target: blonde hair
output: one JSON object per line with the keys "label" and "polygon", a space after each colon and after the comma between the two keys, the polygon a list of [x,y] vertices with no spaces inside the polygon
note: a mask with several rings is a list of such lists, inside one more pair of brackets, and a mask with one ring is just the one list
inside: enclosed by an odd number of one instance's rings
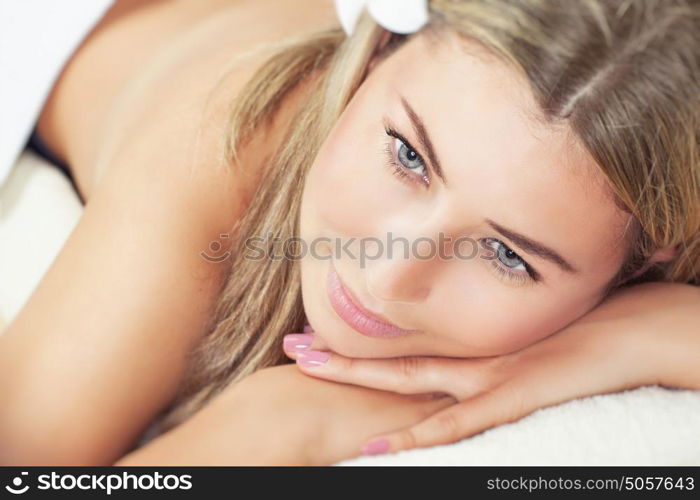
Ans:
{"label": "blonde hair", "polygon": [[[700,9],[697,3],[681,0],[581,0],[573,3],[556,0],[431,0],[428,31],[438,37],[447,30],[480,44],[527,77],[546,124],[568,123],[606,177],[619,207],[633,216],[629,256],[607,288],[654,280],[700,284],[700,160],[698,155],[700,102]],[[262,368],[289,362],[281,348],[282,335],[300,331],[305,323],[298,259],[256,260],[246,259],[245,239],[270,232],[285,242],[299,234],[299,211],[305,175],[331,128],[365,77],[368,65],[385,31],[364,13],[352,37],[347,37],[338,27],[287,42],[260,68],[240,94],[232,109],[227,151],[234,168],[245,168],[236,163],[237,152],[262,124],[269,123],[290,91],[313,72],[321,73],[268,166],[246,212],[235,227],[230,274],[220,296],[206,336],[192,354],[191,363],[178,394],[160,424],[160,433],[184,421],[225,387]],[[639,277],[628,279],[656,249],[675,246],[680,253],[671,261],[654,263]],[[408,36],[391,34],[390,42],[380,55],[385,57],[406,40]]]}

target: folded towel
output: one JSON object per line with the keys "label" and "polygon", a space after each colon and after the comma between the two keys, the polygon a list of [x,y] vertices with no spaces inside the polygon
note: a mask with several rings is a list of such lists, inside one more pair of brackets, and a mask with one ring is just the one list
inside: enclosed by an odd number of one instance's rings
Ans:
{"label": "folded towel", "polygon": [[335,464],[340,466],[395,465],[473,465],[514,466],[549,465],[553,466],[634,465],[700,465],[700,391],[666,389],[659,386],[646,386],[616,393],[598,395],[577,399],[539,410],[515,422],[499,426],[452,444],[404,451],[395,454],[356,458]]}

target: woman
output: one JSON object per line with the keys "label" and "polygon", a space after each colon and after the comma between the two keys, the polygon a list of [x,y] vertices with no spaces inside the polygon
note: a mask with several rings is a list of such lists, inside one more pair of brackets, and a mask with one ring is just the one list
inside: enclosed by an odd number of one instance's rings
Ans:
{"label": "woman", "polygon": [[[700,389],[697,362],[699,238],[698,168],[698,7],[688,2],[525,2],[431,1],[429,25],[415,34],[401,35],[384,30],[365,14],[349,38],[335,25],[332,4],[318,0],[301,13],[296,2],[249,2],[201,7],[152,3],[111,20],[75,56],[39,120],[39,134],[72,169],[87,206],[80,224],[0,345],[3,415],[0,424],[4,461],[33,463],[329,463],[358,454],[368,437],[386,435],[364,448],[369,453],[449,442],[566,399],[653,383]],[[392,257],[375,250],[390,232],[409,241],[436,241],[447,257],[454,257],[462,240],[476,243],[478,258]],[[300,258],[272,258],[277,244],[298,236],[319,251]],[[133,451],[141,432],[161,412],[160,436]],[[288,338],[286,353],[300,363],[286,366],[281,336],[300,331],[308,320],[310,332]],[[367,257],[366,262],[333,251],[340,240]],[[120,52],[113,74],[97,72],[95,65]],[[88,76],[99,74],[108,90],[91,96]],[[242,52],[260,46],[224,72],[233,47]],[[252,241],[264,252],[250,256]]]}

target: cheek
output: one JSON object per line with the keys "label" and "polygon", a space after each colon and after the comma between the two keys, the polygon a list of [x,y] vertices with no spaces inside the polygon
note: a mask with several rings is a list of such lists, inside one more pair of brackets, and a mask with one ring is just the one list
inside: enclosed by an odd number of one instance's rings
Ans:
{"label": "cheek", "polygon": [[[418,351],[430,348],[435,355],[464,357],[477,356],[497,356],[517,351],[543,339],[568,325],[594,306],[595,302],[571,290],[566,293],[545,290],[525,292],[504,288],[488,274],[487,269],[476,269],[484,263],[473,261],[474,267],[468,271],[462,270],[460,283],[452,283],[434,298],[435,311],[441,310],[443,314],[433,314],[437,321],[431,329],[437,335],[429,341],[430,346],[419,346]],[[457,276],[456,272],[449,277]]]}
{"label": "cheek", "polygon": [[568,295],[559,291],[554,297],[547,294],[540,294],[528,302],[519,302],[513,305],[509,312],[498,325],[503,333],[500,337],[499,350],[504,353],[518,350],[547,337],[569,325],[595,305],[576,294]]}
{"label": "cheek", "polygon": [[396,188],[396,182],[386,170],[382,149],[382,137],[376,132],[353,129],[346,125],[339,124],[324,145],[309,173],[305,194],[309,207],[321,230],[325,230],[328,236],[362,237],[379,234],[386,225],[386,221],[401,204],[402,192]]}

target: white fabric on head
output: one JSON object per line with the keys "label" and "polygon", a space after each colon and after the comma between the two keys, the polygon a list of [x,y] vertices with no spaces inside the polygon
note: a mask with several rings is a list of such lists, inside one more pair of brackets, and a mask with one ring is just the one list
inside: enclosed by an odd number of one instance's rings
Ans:
{"label": "white fabric on head", "polygon": [[427,0],[334,0],[337,12],[341,25],[348,35],[352,34],[362,11],[364,7],[377,23],[384,28],[395,33],[406,34],[418,31],[427,23],[429,18]]}

